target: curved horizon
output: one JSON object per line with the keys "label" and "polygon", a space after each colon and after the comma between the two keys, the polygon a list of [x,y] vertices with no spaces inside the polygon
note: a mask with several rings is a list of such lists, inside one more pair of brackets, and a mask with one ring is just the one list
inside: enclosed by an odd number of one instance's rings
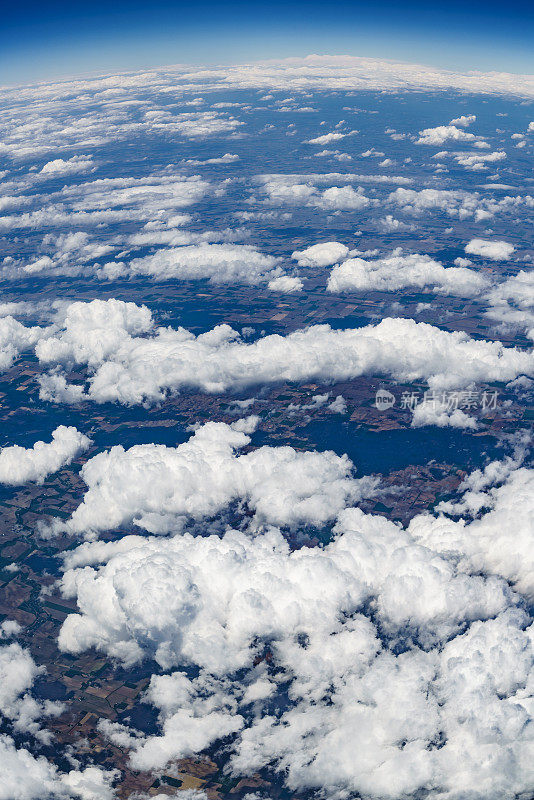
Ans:
{"label": "curved horizon", "polygon": [[460,70],[503,71],[526,74],[534,72],[534,11],[532,5],[518,0],[507,4],[505,17],[497,2],[440,2],[429,8],[419,0],[410,0],[401,4],[336,1],[327,7],[315,2],[305,4],[300,0],[287,7],[277,1],[252,8],[239,0],[225,3],[207,2],[193,7],[188,3],[159,0],[151,4],[120,1],[111,6],[102,2],[72,5],[57,0],[44,8],[36,2],[4,9],[0,42],[0,82],[5,85],[46,80],[90,72],[132,71],[155,68],[165,63],[220,64],[330,52],[424,64],[444,69]]}

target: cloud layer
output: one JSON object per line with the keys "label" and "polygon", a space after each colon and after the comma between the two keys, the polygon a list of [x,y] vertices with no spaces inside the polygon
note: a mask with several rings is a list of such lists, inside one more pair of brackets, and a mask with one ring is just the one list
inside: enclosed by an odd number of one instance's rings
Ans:
{"label": "cloud layer", "polygon": [[154,328],[149,309],[129,303],[97,300],[90,303],[73,303],[66,309],[60,331],[37,342],[36,353],[41,363],[53,367],[87,365],[92,373],[86,393],[81,386],[67,386],[64,377],[56,372],[41,380],[41,398],[71,401],[86,398],[99,402],[116,401],[131,404],[161,400],[168,391],[178,391],[183,388],[197,388],[207,392],[222,392],[255,384],[312,380],[333,381],[353,378],[366,374],[387,374],[399,380],[425,379],[432,388],[459,388],[473,382],[511,381],[520,375],[534,375],[534,357],[532,352],[503,347],[501,343],[472,339],[464,333],[443,331],[433,326],[407,319],[384,319],[379,324],[356,329],[334,330],[327,325],[318,325],[283,336],[269,335],[250,343],[243,342],[232,328],[224,324],[196,337],[185,329]]}
{"label": "cloud layer", "polygon": [[[415,518],[407,529],[352,508],[340,512],[333,541],[323,547],[292,549],[274,527],[254,537],[228,530],[224,536],[156,538],[126,537],[117,542],[85,544],[67,556],[62,592],[77,599],[81,613],[68,616],[60,634],[60,647],[75,653],[93,646],[130,664],[150,654],[167,670],[180,665],[198,667],[198,678],[180,671],[152,679],[146,699],[160,710],[161,732],[150,737],[108,722],[101,727],[111,740],[130,748],[131,763],[138,769],[162,768],[170,759],[189,755],[230,735],[233,772],[249,774],[268,764],[284,773],[292,791],[356,792],[364,796],[393,799],[424,790],[432,796],[510,798],[529,790],[534,775],[529,757],[533,737],[528,722],[532,699],[532,628],[508,582],[512,580],[519,591],[532,591],[532,556],[525,548],[532,505],[532,470],[518,469],[500,486],[482,492],[487,512],[474,520],[425,515]],[[523,520],[514,519],[510,512],[522,486]],[[287,699],[276,712],[279,692]]]}

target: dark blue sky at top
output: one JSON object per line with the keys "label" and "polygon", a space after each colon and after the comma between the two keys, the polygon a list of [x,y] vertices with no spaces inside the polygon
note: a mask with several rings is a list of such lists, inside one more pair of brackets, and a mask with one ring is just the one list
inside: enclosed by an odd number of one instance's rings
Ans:
{"label": "dark blue sky at top", "polygon": [[450,68],[534,72],[534,3],[524,0],[475,2],[410,0],[406,2],[364,2],[349,0],[253,3],[236,0],[229,2],[182,2],[175,0],[96,2],[54,0],[50,2],[3,0],[0,30],[0,85],[87,72],[136,69],[174,63],[225,63],[317,53],[361,55],[423,63]]}

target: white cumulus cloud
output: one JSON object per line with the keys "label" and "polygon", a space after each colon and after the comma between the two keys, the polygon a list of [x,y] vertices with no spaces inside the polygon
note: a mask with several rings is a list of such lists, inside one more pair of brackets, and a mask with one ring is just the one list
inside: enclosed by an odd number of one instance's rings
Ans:
{"label": "white cumulus cloud", "polygon": [[213,516],[234,501],[246,502],[258,521],[281,525],[311,524],[322,525],[347,504],[373,492],[376,483],[374,479],[354,479],[352,462],[346,457],[340,457],[331,452],[299,452],[290,447],[261,447],[244,454],[236,453],[250,442],[250,426],[239,421],[232,425],[210,422],[200,427],[188,441],[174,448],[150,444],[134,446],[127,450],[117,446],[90,459],[82,468],[81,475],[88,487],[83,501],[65,525],[72,532],[100,531],[133,524],[151,532],[161,533],[180,528],[187,518],[200,519]]}
{"label": "white cumulus cloud", "polygon": [[319,267],[330,266],[343,260],[349,255],[349,248],[338,242],[323,242],[311,246],[301,251],[293,251],[292,258],[296,260],[299,266],[306,266]]}
{"label": "white cumulus cloud", "polygon": [[465,131],[452,124],[445,126],[439,126],[422,130],[419,134],[419,138],[416,144],[421,144],[439,146],[448,141],[472,141],[476,138],[474,134]]}
{"label": "white cumulus cloud", "polygon": [[0,450],[0,483],[8,485],[22,485],[29,482],[43,483],[46,477],[67,465],[78,455],[89,447],[91,440],[74,427],[61,425],[52,432],[52,441],[48,443],[43,441],[38,441],[30,448],[25,448],[15,445],[5,447]]}
{"label": "white cumulus cloud", "polygon": [[440,263],[425,255],[414,254],[412,255],[395,255],[371,261],[360,258],[351,258],[334,267],[328,279],[327,288],[332,292],[363,291],[367,290],[386,291],[394,291],[407,287],[430,288],[441,293],[465,296],[476,296],[489,286],[489,280],[475,271],[462,267],[445,267]]}
{"label": "white cumulus cloud", "polygon": [[[313,326],[284,336],[268,335],[250,343],[241,340],[238,333],[226,324],[196,336],[183,328],[155,328],[148,308],[115,300],[72,303],[64,313],[58,332],[39,341],[35,349],[41,363],[56,368],[86,364],[89,369],[89,384],[85,393],[75,395],[100,402],[118,401],[131,404],[162,399],[167,392],[193,386],[208,392],[222,392],[228,389],[284,381],[322,380],[326,381],[345,380],[367,374],[388,374],[399,380],[425,379],[432,388],[460,388],[476,381],[510,381],[522,374],[534,374],[534,355],[529,351],[507,348],[497,341],[474,340],[462,332],[447,332],[425,323],[417,323],[412,320],[386,318],[377,324],[355,329],[335,330],[326,325]],[[44,377],[46,396],[51,399],[53,387],[61,373],[55,372],[52,381]],[[58,386],[64,399],[68,394],[67,385],[60,380]]]}
{"label": "white cumulus cloud", "polygon": [[513,245],[505,241],[493,240],[488,240],[477,238],[470,241],[465,247],[465,252],[471,255],[477,255],[497,261],[502,260],[509,260],[515,249]]}

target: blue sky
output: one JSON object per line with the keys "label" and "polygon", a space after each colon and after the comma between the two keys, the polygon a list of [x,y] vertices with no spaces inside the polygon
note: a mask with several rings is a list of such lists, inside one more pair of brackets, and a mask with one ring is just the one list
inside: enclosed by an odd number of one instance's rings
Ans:
{"label": "blue sky", "polygon": [[365,2],[341,0],[330,2],[273,2],[253,5],[247,2],[172,2],[168,0],[103,2],[69,2],[54,0],[45,4],[32,0],[3,6],[0,39],[0,82],[6,84],[88,72],[144,68],[169,63],[224,63],[316,53],[362,55],[396,59],[458,69],[493,69],[517,72],[534,72],[534,4],[523,0],[507,2],[421,2]]}

